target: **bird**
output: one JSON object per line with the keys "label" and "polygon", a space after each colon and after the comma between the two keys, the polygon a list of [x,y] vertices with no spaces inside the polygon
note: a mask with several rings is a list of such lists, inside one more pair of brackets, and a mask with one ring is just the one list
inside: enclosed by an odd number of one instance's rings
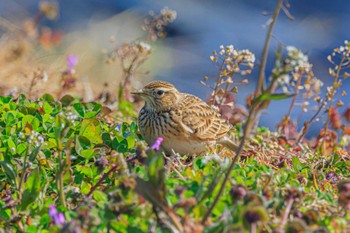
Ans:
{"label": "bird", "polygon": [[140,89],[131,93],[142,98],[145,102],[139,114],[138,121],[139,129],[142,136],[150,146],[159,138],[163,138],[160,148],[168,155],[175,153],[186,155],[201,154],[206,152],[216,144],[220,144],[231,150],[235,151],[237,147],[234,142],[229,139],[227,133],[233,127],[220,114],[217,110],[195,95],[179,92],[173,84],[165,81],[156,80],[151,82]]}

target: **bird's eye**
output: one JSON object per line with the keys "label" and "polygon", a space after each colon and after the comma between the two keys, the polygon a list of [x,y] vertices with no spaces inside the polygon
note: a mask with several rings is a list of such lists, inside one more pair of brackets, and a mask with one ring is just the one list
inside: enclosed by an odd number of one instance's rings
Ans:
{"label": "bird's eye", "polygon": [[164,93],[164,91],[163,90],[159,90],[156,92],[158,96],[162,96]]}

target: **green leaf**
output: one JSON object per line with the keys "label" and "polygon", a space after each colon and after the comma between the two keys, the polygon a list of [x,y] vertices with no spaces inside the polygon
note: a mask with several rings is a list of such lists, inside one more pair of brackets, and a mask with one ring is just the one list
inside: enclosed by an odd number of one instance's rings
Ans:
{"label": "green leaf", "polygon": [[12,97],[11,96],[3,97],[5,96],[0,96],[0,104],[4,104],[9,103],[12,99]]}
{"label": "green leaf", "polygon": [[136,133],[138,131],[138,127],[136,123],[135,122],[131,122],[130,127],[130,131]]}
{"label": "green leaf", "polygon": [[13,166],[9,163],[4,161],[0,161],[0,164],[2,168],[4,171],[4,172],[9,180],[9,182],[13,185],[17,184],[16,183],[16,177],[17,175],[15,170]]}
{"label": "green leaf", "polygon": [[162,154],[157,152],[150,151],[148,154],[148,159],[147,157],[148,165],[148,175],[150,182],[151,182],[156,185],[162,185],[163,182],[164,184],[164,160]]}
{"label": "green leaf", "polygon": [[89,193],[91,188],[91,184],[84,182],[81,184],[81,193],[84,194],[84,195]]}
{"label": "green leaf", "polygon": [[76,138],[75,149],[80,156],[83,150],[90,149],[91,147],[91,143],[89,139],[87,137],[83,136],[79,136]]}
{"label": "green leaf", "polygon": [[111,147],[111,144],[112,140],[109,133],[103,133],[101,137],[103,141],[103,143]]}
{"label": "green leaf", "polygon": [[8,208],[4,209],[3,207],[2,209],[3,204],[1,200],[0,201],[0,218],[3,222],[4,220],[7,221],[11,219],[9,218],[11,218],[13,214],[12,214],[10,209]]}
{"label": "green leaf", "polygon": [[81,168],[80,166],[80,170],[79,168],[80,172],[81,172],[86,176],[89,178],[93,178],[93,172],[91,168],[86,166],[82,166]]}
{"label": "green leaf", "polygon": [[[196,194],[197,197],[200,198],[199,201],[200,202],[207,199],[214,191],[216,186],[217,186],[220,181],[221,176],[222,172],[220,169],[216,169],[216,171],[211,178],[211,180],[205,191],[202,191],[204,186],[204,182],[206,182],[206,179],[203,179],[203,181],[201,185]],[[206,176],[205,178],[207,178]]]}
{"label": "green leaf", "polygon": [[40,125],[40,123],[38,119],[31,115],[25,115],[22,120],[22,126],[26,126],[27,122],[28,123],[34,128],[32,129],[36,131]]}
{"label": "green leaf", "polygon": [[60,100],[61,104],[62,102],[62,107],[66,107],[70,105],[74,100],[74,96],[73,98],[71,95],[67,95],[63,96]]}
{"label": "green leaf", "polygon": [[128,146],[129,149],[133,148],[135,145],[135,136],[131,134],[132,135],[130,135],[126,138]]}
{"label": "green leaf", "polygon": [[92,118],[99,114],[102,108],[102,105],[94,102],[89,102],[91,103],[86,103],[85,106],[85,118],[90,119],[88,118]]}
{"label": "green leaf", "polygon": [[30,204],[34,203],[40,192],[41,188],[40,176],[39,169],[34,169],[30,174],[25,184],[26,188],[23,193],[22,197],[21,206],[21,210],[25,210]]}
{"label": "green leaf", "polygon": [[85,115],[84,108],[83,104],[79,103],[76,103],[72,105],[73,109],[82,117],[86,116]]}
{"label": "green leaf", "polygon": [[164,189],[160,189],[159,186],[154,184],[150,182],[137,177],[136,180],[137,185],[136,186],[135,191],[140,194],[148,201],[154,205],[155,207],[160,206],[165,206],[166,204],[165,194]]}
{"label": "green leaf", "polygon": [[54,102],[55,100],[53,96],[49,94],[44,94],[41,99],[44,100],[46,100],[48,102]]}
{"label": "green leaf", "polygon": [[8,139],[7,141],[8,149],[10,149],[10,151],[16,150],[16,145],[13,141],[12,139]]}
{"label": "green leaf", "polygon": [[288,94],[282,93],[272,94],[267,93],[263,94],[257,97],[257,99],[253,101],[273,100],[280,100],[290,98],[294,96],[296,94]]}
{"label": "green leaf", "polygon": [[[39,226],[30,225],[26,230],[27,233],[36,233],[40,230],[38,228]],[[42,233],[43,233],[43,231],[39,231]]]}
{"label": "green leaf", "polygon": [[138,233],[143,233],[145,232],[138,227],[132,226],[128,226],[127,228],[127,232]]}
{"label": "green leaf", "polygon": [[31,153],[30,153],[29,157],[29,161],[33,162],[40,151],[41,148],[40,147],[36,147],[36,149],[35,147]]}
{"label": "green leaf", "polygon": [[44,110],[46,114],[49,114],[53,112],[51,111],[53,111],[51,106],[48,102],[44,102],[43,105]]}
{"label": "green leaf", "polygon": [[82,150],[80,151],[80,155],[87,159],[91,159],[89,158],[93,157],[95,151],[92,149],[85,149],[87,150]]}
{"label": "green leaf", "polygon": [[17,123],[18,119],[16,117],[17,114],[15,113],[17,112],[11,111],[7,112],[6,112],[5,118],[4,121],[6,125],[11,126],[16,123]]}
{"label": "green leaf", "polygon": [[108,198],[107,199],[107,194],[106,194],[99,190],[95,190],[93,193],[93,198],[97,201],[107,202]]}
{"label": "green leaf", "polygon": [[18,97],[16,102],[20,104],[22,104],[27,100],[25,95],[24,94],[20,94]]}
{"label": "green leaf", "polygon": [[119,108],[121,112],[125,115],[128,115],[133,116],[134,114],[134,108],[133,104],[127,101],[123,101],[119,104]]}
{"label": "green leaf", "polygon": [[292,164],[293,168],[297,171],[300,171],[302,169],[301,165],[302,165],[298,157],[294,156],[292,159]]}
{"label": "green leaf", "polygon": [[21,143],[17,145],[17,153],[20,154],[24,155],[24,154],[26,151],[28,144],[24,143]]}
{"label": "green leaf", "polygon": [[21,116],[17,116],[17,118],[19,118],[23,116],[23,115],[27,115],[28,114],[28,110],[27,107],[21,106],[19,106],[17,110],[17,114],[20,113],[21,113]]}
{"label": "green leaf", "polygon": [[126,139],[122,139],[120,142],[116,139],[118,138],[114,138],[112,142],[112,148],[117,151],[123,153],[128,151],[128,143]]}
{"label": "green leaf", "polygon": [[99,121],[95,119],[84,119],[82,123],[80,131],[80,135],[87,137],[91,142],[96,143],[102,143],[101,135],[102,133],[102,129]]}

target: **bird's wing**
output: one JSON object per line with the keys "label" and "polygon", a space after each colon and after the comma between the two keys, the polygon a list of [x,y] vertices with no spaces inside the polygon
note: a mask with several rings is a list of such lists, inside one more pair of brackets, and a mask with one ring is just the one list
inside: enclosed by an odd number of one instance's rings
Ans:
{"label": "bird's wing", "polygon": [[197,97],[190,95],[186,95],[182,101],[183,105],[182,109],[184,109],[182,113],[182,119],[181,123],[182,128],[195,137],[201,140],[215,140],[223,137],[232,126],[213,108]]}

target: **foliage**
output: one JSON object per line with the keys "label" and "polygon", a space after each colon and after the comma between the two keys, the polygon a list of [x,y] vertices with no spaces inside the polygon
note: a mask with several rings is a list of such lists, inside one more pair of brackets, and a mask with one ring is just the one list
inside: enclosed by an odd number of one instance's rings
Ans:
{"label": "foliage", "polygon": [[[222,196],[205,223],[201,225],[201,220],[213,198],[217,193],[221,176],[228,168],[229,158],[216,155],[194,158],[192,165],[182,166],[171,160],[165,160],[161,153],[145,147],[138,133],[137,124],[126,116],[117,116],[112,113],[105,115],[102,105],[95,103],[83,103],[67,95],[59,101],[54,101],[51,95],[46,95],[35,101],[27,99],[22,95],[17,99],[6,97],[0,97],[0,135],[1,139],[0,152],[1,180],[0,227],[8,231],[15,230],[27,232],[69,232],[78,231],[105,232],[107,228],[115,232],[233,232],[255,228],[262,230],[273,229],[278,230],[284,223],[284,228],[292,227],[296,221],[303,227],[311,231],[345,229],[350,219],[344,215],[350,203],[348,196],[349,183],[344,179],[350,175],[348,155],[344,152],[330,156],[322,156],[308,148],[297,150],[288,144],[280,143],[278,136],[262,129],[251,139],[240,162],[235,165]],[[338,184],[340,180],[344,180],[339,191],[339,208],[337,202]]]}

